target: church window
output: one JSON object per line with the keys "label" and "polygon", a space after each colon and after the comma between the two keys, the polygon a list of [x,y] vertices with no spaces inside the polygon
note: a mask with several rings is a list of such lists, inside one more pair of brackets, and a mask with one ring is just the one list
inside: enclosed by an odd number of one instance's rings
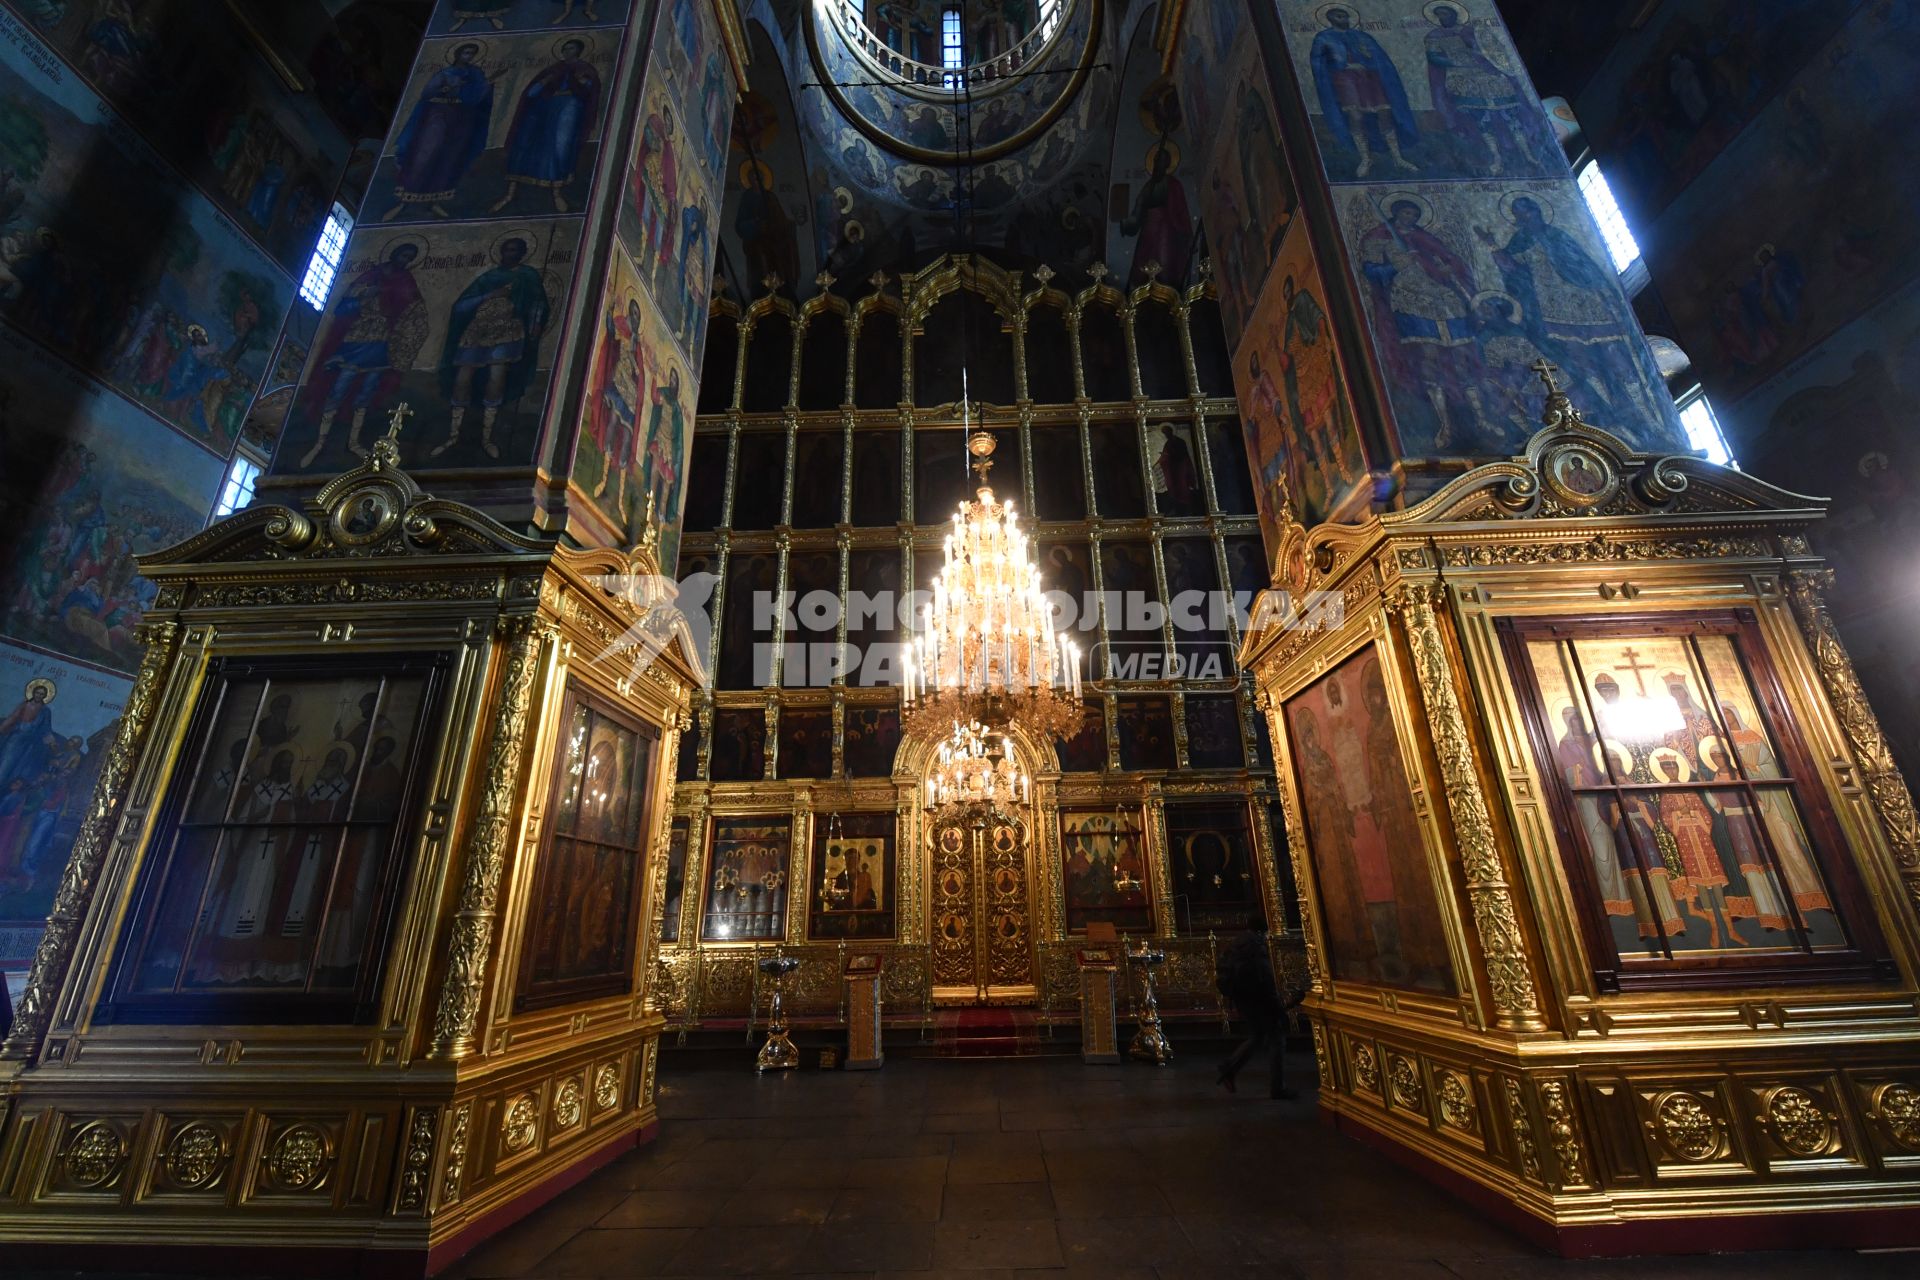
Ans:
{"label": "church window", "polygon": [[336,203],[328,217],[316,244],[300,289],[300,297],[316,310],[323,310],[344,254],[354,223],[352,215],[341,205]]}
{"label": "church window", "polygon": [[1590,161],[1579,169],[1577,177],[1578,185],[1598,226],[1617,272],[1626,274],[1641,261],[1641,251],[1600,165],[1594,161]]}
{"label": "church window", "polygon": [[962,14],[959,6],[948,6],[943,9],[942,16],[941,51],[943,69],[958,70],[965,66],[962,31]]}
{"label": "church window", "polygon": [[222,519],[249,505],[254,495],[255,486],[262,472],[262,466],[244,455],[236,454],[230,465],[219,500],[213,512],[213,520]]}
{"label": "church window", "polygon": [[1735,465],[1723,430],[1707,396],[1697,391],[1689,397],[1683,398],[1678,407],[1680,420],[1686,432],[1689,443],[1694,450],[1703,451],[1709,461],[1726,466]]}

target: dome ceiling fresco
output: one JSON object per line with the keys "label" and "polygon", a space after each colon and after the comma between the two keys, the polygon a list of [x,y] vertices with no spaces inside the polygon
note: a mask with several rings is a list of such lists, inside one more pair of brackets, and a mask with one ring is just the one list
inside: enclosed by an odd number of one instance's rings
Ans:
{"label": "dome ceiling fresco", "polygon": [[[942,73],[919,59],[940,53],[927,34],[940,31],[938,0],[871,0],[858,16],[841,0],[756,1],[747,13],[754,50],[747,78],[753,128],[734,132],[719,271],[736,303],[761,295],[769,263],[784,282],[779,292],[799,298],[816,292],[815,273],[830,273],[839,292],[864,292],[873,273],[910,271],[943,252],[975,248],[1016,269],[1048,265],[1074,288],[1097,260],[1123,279],[1130,271],[1134,236],[1109,244],[1112,223],[1138,215],[1137,182],[1120,191],[1114,167],[1144,168],[1139,104],[1121,102],[1120,85],[1145,85],[1158,75],[1152,5],[1134,14],[1120,0],[1002,0],[990,10],[970,3],[969,66],[960,92],[934,81]],[[1129,154],[1116,162],[1116,129],[1127,136]],[[1143,57],[1152,69],[1130,66]]]}

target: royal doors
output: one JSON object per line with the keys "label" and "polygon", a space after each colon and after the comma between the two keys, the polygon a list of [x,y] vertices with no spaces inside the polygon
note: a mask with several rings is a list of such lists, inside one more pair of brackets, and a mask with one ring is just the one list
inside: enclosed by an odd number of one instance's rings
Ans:
{"label": "royal doors", "polygon": [[980,823],[948,822],[935,824],[932,831],[930,918],[933,964],[934,999],[941,1004],[1021,1004],[1035,1001],[1029,828],[1019,821],[997,819]]}

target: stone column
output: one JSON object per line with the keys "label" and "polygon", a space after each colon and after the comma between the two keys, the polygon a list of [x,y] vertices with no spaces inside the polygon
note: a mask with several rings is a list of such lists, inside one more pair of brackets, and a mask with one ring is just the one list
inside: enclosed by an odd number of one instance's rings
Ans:
{"label": "stone column", "polygon": [[439,0],[394,121],[262,492],[280,502],[348,468],[366,451],[392,408],[404,402],[412,415],[400,442],[403,465],[441,496],[470,501],[509,523],[565,532],[586,546],[632,546],[652,526],[668,566],[677,546],[731,113],[741,79],[744,44],[734,0],[604,0],[554,16],[519,5],[472,17],[473,5]]}

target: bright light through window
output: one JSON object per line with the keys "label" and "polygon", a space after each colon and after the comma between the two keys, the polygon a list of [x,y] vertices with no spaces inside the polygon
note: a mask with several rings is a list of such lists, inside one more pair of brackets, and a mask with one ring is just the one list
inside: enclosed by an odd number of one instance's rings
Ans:
{"label": "bright light through window", "polygon": [[1679,410],[1679,416],[1693,450],[1704,451],[1709,461],[1722,465],[1733,465],[1733,460],[1723,432],[1708,399],[1702,394],[1683,404]]}
{"label": "bright light through window", "polygon": [[218,503],[213,513],[213,519],[221,519],[248,505],[254,495],[255,486],[262,472],[262,467],[244,456],[236,455],[233,459]]}
{"label": "bright light through window", "polygon": [[951,70],[964,68],[964,58],[960,7],[950,5],[942,12],[942,41],[941,48],[943,68]]}
{"label": "bright light through window", "polygon": [[1624,273],[1641,257],[1640,251],[1622,212],[1598,163],[1588,163],[1578,173],[1578,184],[1603,237],[1616,270]]}
{"label": "bright light through window", "polygon": [[317,310],[323,310],[344,253],[353,225],[353,217],[337,202],[328,217],[314,250],[300,289],[300,297]]}

